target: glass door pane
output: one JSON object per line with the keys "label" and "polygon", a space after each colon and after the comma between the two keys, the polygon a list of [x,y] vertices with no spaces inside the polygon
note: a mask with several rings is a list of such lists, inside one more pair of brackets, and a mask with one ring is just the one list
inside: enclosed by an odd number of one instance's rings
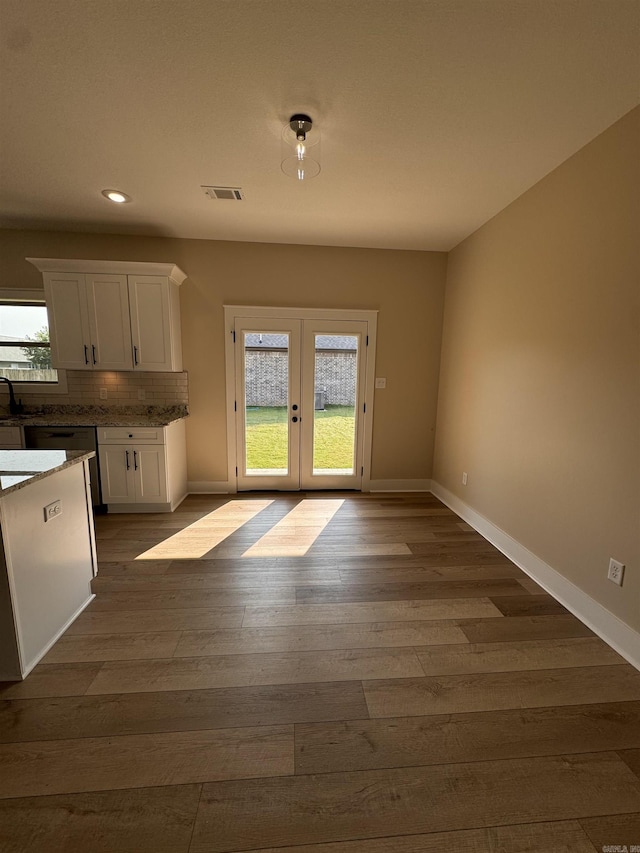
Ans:
{"label": "glass door pane", "polygon": [[289,437],[288,433],[289,409],[289,334],[285,332],[279,334],[266,332],[243,332],[244,364],[246,462],[246,476],[269,476],[280,477],[289,475]]}
{"label": "glass door pane", "polygon": [[364,409],[364,384],[366,376],[367,334],[367,322],[353,321],[303,319],[302,393],[303,417],[301,444],[301,487],[307,489],[356,489],[361,488]]}
{"label": "glass door pane", "polygon": [[358,402],[358,351],[359,337],[355,335],[337,335],[315,334],[313,437],[313,475],[354,475],[356,460],[356,409]]}
{"label": "glass door pane", "polygon": [[287,490],[299,488],[300,404],[300,321],[279,321],[263,318],[259,320],[244,319],[237,323],[235,331],[237,372],[236,377],[236,394],[238,463],[238,488],[245,490],[272,489]]}

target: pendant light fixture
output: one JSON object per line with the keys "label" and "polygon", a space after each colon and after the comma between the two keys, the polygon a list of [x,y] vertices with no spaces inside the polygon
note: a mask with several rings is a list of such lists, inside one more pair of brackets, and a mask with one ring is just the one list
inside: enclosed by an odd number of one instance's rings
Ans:
{"label": "pendant light fixture", "polygon": [[313,127],[312,119],[307,114],[294,114],[283,128],[282,137],[282,160],[281,167],[284,174],[299,181],[308,180],[320,174],[320,135],[318,130]]}

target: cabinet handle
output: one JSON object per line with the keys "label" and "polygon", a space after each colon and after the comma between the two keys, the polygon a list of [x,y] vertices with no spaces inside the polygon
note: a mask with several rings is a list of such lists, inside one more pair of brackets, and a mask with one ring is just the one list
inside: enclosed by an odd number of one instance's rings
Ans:
{"label": "cabinet handle", "polygon": [[126,464],[126,470],[129,470],[130,468],[129,455],[129,451],[127,450],[125,450]]}
{"label": "cabinet handle", "polygon": [[87,345],[84,345],[84,348],[85,364],[89,365],[88,350],[88,349]]}
{"label": "cabinet handle", "polygon": [[94,365],[97,364],[96,358],[95,345],[92,345],[92,353],[93,363]]}
{"label": "cabinet handle", "polygon": [[138,363],[138,349],[136,345],[133,346],[134,356],[134,365],[137,365]]}
{"label": "cabinet handle", "polygon": [[133,452],[134,458],[134,470],[138,470],[137,457],[137,451],[134,450]]}

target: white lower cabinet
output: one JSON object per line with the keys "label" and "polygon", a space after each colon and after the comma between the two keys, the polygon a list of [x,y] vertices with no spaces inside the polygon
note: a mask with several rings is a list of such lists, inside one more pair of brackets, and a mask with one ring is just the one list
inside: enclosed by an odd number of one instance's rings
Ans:
{"label": "white lower cabinet", "polygon": [[98,427],[98,452],[103,503],[107,504],[109,512],[171,511],[186,497],[186,449],[184,421],[180,420],[165,427]]}

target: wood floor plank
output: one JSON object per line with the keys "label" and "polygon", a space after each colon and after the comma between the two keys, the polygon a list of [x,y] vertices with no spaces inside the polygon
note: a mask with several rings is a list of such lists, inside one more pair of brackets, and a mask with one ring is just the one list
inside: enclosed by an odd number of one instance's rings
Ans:
{"label": "wood floor plank", "polygon": [[530,593],[522,596],[509,596],[508,601],[501,597],[492,599],[497,607],[504,616],[512,617],[519,616],[550,615],[561,615],[569,613],[564,607],[551,596],[545,593],[535,595]]}
{"label": "wood floor plank", "polygon": [[4,800],[0,800],[0,848],[5,853],[171,853],[188,853],[192,830],[200,796],[201,785],[187,785],[140,789]]}
{"label": "wood floor plank", "polygon": [[418,600],[462,598],[511,596],[520,598],[523,589],[515,578],[499,579],[404,582],[373,584],[361,583],[352,585],[344,584],[338,585],[296,586],[296,603],[304,604],[325,603],[349,603],[371,601]]}
{"label": "wood floor plank", "polygon": [[357,569],[339,569],[340,580],[346,584],[353,584],[368,583],[375,584],[404,582],[408,583],[430,581],[459,581],[514,578],[523,586],[527,579],[518,567],[512,565],[482,566],[464,565],[466,566],[430,567],[417,566],[404,568],[400,567],[383,569],[364,567]]}
{"label": "wood floor plank", "polygon": [[182,632],[175,631],[171,632],[161,632],[75,635],[68,634],[60,638],[43,660],[44,664],[55,663],[133,659],[166,658],[174,654]]}
{"label": "wood floor plank", "polygon": [[636,749],[631,749],[620,753],[621,757],[625,762],[636,774],[640,779],[640,748]]}
{"label": "wood floor plank", "polygon": [[520,578],[520,582],[525,589],[532,594],[537,595],[545,594],[544,588],[542,587],[531,578],[523,574],[524,575]]}
{"label": "wood floor plank", "polygon": [[[254,549],[248,554],[248,543],[238,545],[223,543],[207,552],[197,556],[212,558],[224,559],[245,557],[249,559],[260,560],[271,557],[294,557],[307,556],[312,560],[327,557],[347,556],[354,546],[346,542],[342,545],[316,544],[310,546],[303,542],[299,544],[264,545]],[[360,545],[358,552],[364,556],[411,556],[409,546],[402,542],[386,544]],[[141,552],[131,549],[123,552],[128,557],[118,556],[116,551],[105,552],[107,559],[134,559]]]}
{"label": "wood floor plank", "polygon": [[10,742],[100,737],[247,726],[274,726],[303,722],[361,719],[369,715],[360,681],[267,686],[67,697],[37,701],[29,700],[0,700],[0,737],[3,742]]}
{"label": "wood floor plank", "polygon": [[239,590],[196,590],[190,589],[113,592],[99,593],[87,608],[87,612],[91,612],[111,610],[120,611],[124,610],[205,608],[218,607],[231,607],[249,605],[279,605],[295,603],[295,587],[257,587]]}
{"label": "wood floor plank", "polygon": [[240,574],[244,572],[254,573],[283,572],[289,570],[313,571],[338,570],[338,559],[334,557],[316,557],[312,559],[304,557],[292,558],[275,557],[255,559],[241,558],[209,559],[174,559],[168,562],[167,574],[208,574],[218,572],[225,574]]}
{"label": "wood floor plank", "polygon": [[216,780],[277,776],[293,773],[293,726],[264,726],[230,729],[205,730],[112,737],[0,744],[0,798],[38,796],[112,789],[177,785]]}
{"label": "wood floor plank", "polygon": [[194,829],[191,853],[217,853],[278,846],[383,837],[486,827],[501,823],[519,824],[639,811],[640,803],[640,783],[615,753],[602,753],[398,769],[289,777],[252,781],[205,784]]}
{"label": "wood floor plank", "polygon": [[500,672],[556,668],[615,665],[626,664],[625,660],[597,637],[537,640],[480,644],[467,644],[439,645],[423,649],[415,648],[426,675],[449,675],[479,672]]}
{"label": "wood floor plank", "polygon": [[243,622],[243,627],[326,624],[355,623],[361,622],[443,620],[474,618],[497,617],[501,613],[490,600],[485,598],[468,598],[414,601],[370,602],[343,604],[317,604],[274,607],[264,606],[247,606]]}
{"label": "wood floor plank", "polygon": [[407,836],[399,836],[359,841],[333,842],[310,845],[261,849],[254,853],[444,853],[449,850],[453,853],[595,853],[594,849],[578,821],[559,821],[551,823],[523,824],[515,826],[498,826],[489,828]]}
{"label": "wood floor plank", "polygon": [[465,644],[467,640],[461,630],[452,622],[424,621],[405,622],[341,624],[337,625],[301,625],[232,629],[212,631],[184,631],[174,652],[173,657],[230,654],[243,654],[280,651],[303,651],[327,649],[381,648],[430,645],[445,643]]}
{"label": "wood floor plank", "polygon": [[640,672],[628,665],[544,670],[528,672],[491,673],[445,676],[365,682],[363,686],[371,717],[388,717],[526,708],[561,705],[600,703],[610,701],[636,701],[640,699]]}
{"label": "wood floor plank", "polygon": [[152,610],[135,610],[119,612],[108,610],[103,611],[86,609],[67,630],[65,636],[76,635],[148,632],[180,631],[186,629],[233,628],[242,625],[245,608],[241,606],[234,607],[219,607],[184,609]]}
{"label": "wood floor plank", "polygon": [[640,851],[640,813],[633,814],[616,814],[608,817],[592,818],[584,818],[579,821],[581,826],[597,851],[603,851],[608,848],[612,851],[623,851],[626,847],[627,853],[635,848]]}
{"label": "wood floor plank", "polygon": [[132,575],[153,575],[162,574],[168,571],[170,563],[164,560],[152,561],[154,560],[142,561],[133,561],[124,562],[114,562],[99,564],[99,573],[98,577],[114,577],[123,575],[127,576]]}
{"label": "wood floor plank", "polygon": [[475,643],[563,638],[568,637],[591,637],[595,636],[592,631],[571,614],[564,615],[511,617],[505,618],[471,619],[460,620],[458,625],[471,643]]}
{"label": "wood floor plank", "polygon": [[[336,558],[336,564],[340,570],[352,570],[418,567],[423,569],[434,568],[455,568],[460,565],[472,565],[472,561],[460,561],[450,566],[430,565],[428,560],[423,557],[409,554],[390,556],[363,556],[355,548],[351,554]],[[491,566],[495,566],[495,562]]]}
{"label": "wood floor plank", "polygon": [[0,683],[0,699],[21,698],[33,698],[82,695],[93,681],[103,664],[90,662],[88,663],[71,663],[46,665],[41,663],[31,672],[26,680],[19,682],[8,682]]}
{"label": "wood floor plank", "polygon": [[335,569],[303,570],[269,571],[212,572],[199,574],[167,573],[152,575],[140,575],[109,577],[98,577],[91,583],[94,593],[163,590],[196,590],[217,589],[239,591],[255,589],[265,586],[269,589],[280,586],[290,587],[300,585],[339,584],[341,580],[339,571]]}
{"label": "wood floor plank", "polygon": [[354,514],[359,518],[396,518],[408,516],[419,518],[439,518],[447,517],[453,520],[458,518],[453,512],[444,506],[430,506],[399,507],[395,506],[379,507],[367,507],[354,510]]}
{"label": "wood floor plank", "polygon": [[411,542],[409,546],[411,553],[431,559],[441,556],[459,558],[466,554],[470,557],[466,562],[482,562],[491,560],[497,564],[509,560],[501,552],[486,540],[475,538],[471,541],[439,541],[427,540],[423,542]]}
{"label": "wood floor plank", "polygon": [[640,701],[611,703],[416,717],[406,717],[300,724],[295,727],[296,773],[307,774],[474,761],[496,760],[534,756],[618,750],[640,746]]}
{"label": "wood floor plank", "polygon": [[185,690],[256,685],[302,683],[317,681],[344,681],[387,678],[403,678],[420,675],[423,671],[413,650],[406,648],[331,650],[319,652],[297,652],[236,655],[141,661],[116,661],[106,662],[87,691],[87,695],[172,690]]}

